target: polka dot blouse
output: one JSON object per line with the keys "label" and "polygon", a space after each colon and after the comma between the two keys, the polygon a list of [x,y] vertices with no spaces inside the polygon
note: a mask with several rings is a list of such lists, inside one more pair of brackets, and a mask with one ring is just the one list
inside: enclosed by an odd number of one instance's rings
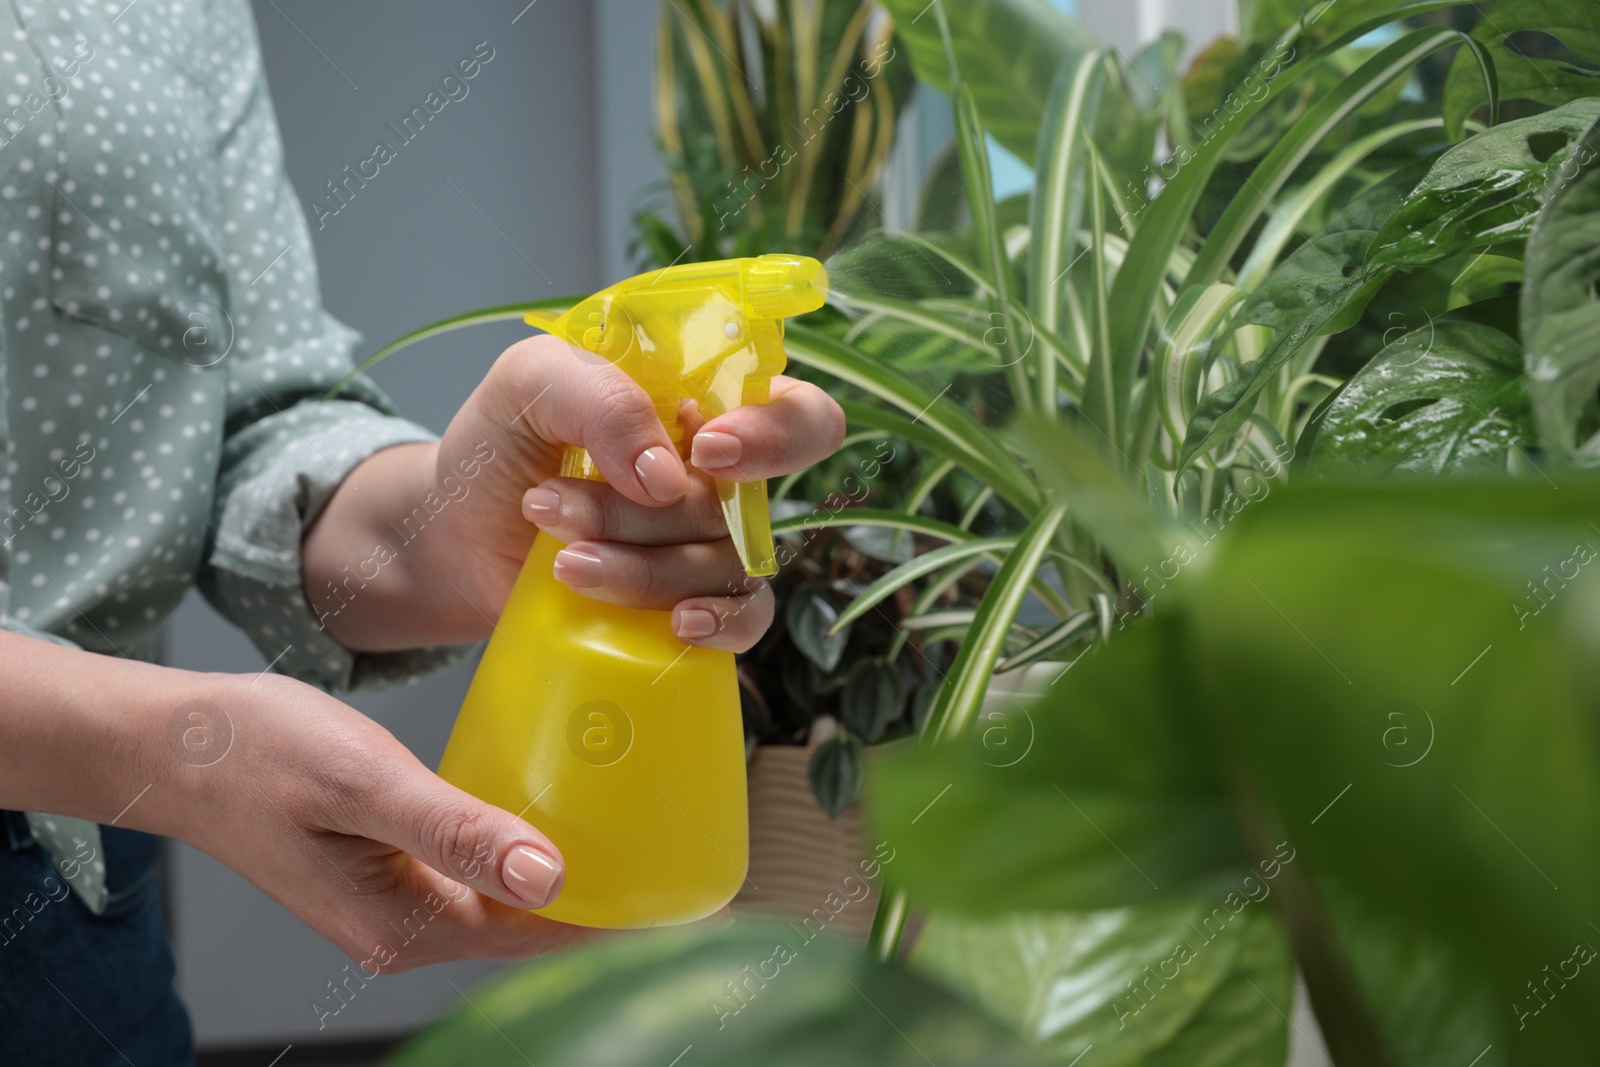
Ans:
{"label": "polka dot blouse", "polygon": [[[301,587],[301,533],[344,476],[373,451],[403,442],[434,439],[427,429],[397,417],[377,387],[360,378],[331,402],[321,398],[350,371],[357,335],[324,312],[306,221],[283,170],[281,147],[247,0],[14,0],[0,5],[0,440],[0,627],[110,655],[152,658],[160,625],[194,583],[281,671],[333,689],[369,686],[413,676],[463,655],[460,648],[352,655],[319,628]],[[30,814],[34,835],[51,851],[81,897],[97,910],[106,894],[96,828],[80,820]]]}

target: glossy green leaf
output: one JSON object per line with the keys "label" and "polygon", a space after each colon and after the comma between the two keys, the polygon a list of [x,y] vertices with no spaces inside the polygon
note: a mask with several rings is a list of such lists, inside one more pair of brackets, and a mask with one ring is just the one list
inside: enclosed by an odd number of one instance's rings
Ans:
{"label": "glossy green leaf", "polygon": [[1279,199],[1263,223],[1260,234],[1252,241],[1248,258],[1238,271],[1237,286],[1248,292],[1254,292],[1274,267],[1283,248],[1297,238],[1317,235],[1301,235],[1300,229],[1307,215],[1348,175],[1366,162],[1369,156],[1401,139],[1425,130],[1441,127],[1440,119],[1430,118],[1396,123],[1378,130],[1351,143],[1318,168],[1308,180],[1292,188]]}
{"label": "glossy green leaf", "polygon": [[[817,930],[825,924],[814,917],[807,926],[746,921],[713,934],[700,931],[639,932],[606,940],[573,954],[532,962],[482,986],[464,991],[451,1016],[412,1039],[389,1062],[392,1067],[437,1067],[442,1064],[469,1064],[473,1067],[524,1067],[528,1064],[591,1064],[612,1067],[703,1067],[814,1067],[818,1064],[861,1067],[926,1065],[925,1053],[942,1067],[1017,1067],[1033,1061],[1000,1026],[929,981],[903,970],[869,962],[856,943]],[[837,905],[817,901],[820,913],[832,922],[831,910],[866,906],[840,894]],[[893,871],[893,860],[872,869]]]}
{"label": "glossy green leaf", "polygon": [[[1481,20],[1471,34],[1493,60],[1501,99],[1523,99],[1550,105],[1562,105],[1579,98],[1600,95],[1600,18],[1590,0],[1502,0],[1481,6]],[[1448,129],[1458,132],[1464,119],[1489,100],[1475,57],[1464,48],[1452,65],[1445,83],[1443,109]]]}
{"label": "glossy green leaf", "polygon": [[1222,923],[1213,917],[1213,902],[1202,898],[1083,913],[1031,913],[1011,917],[967,918],[941,913],[931,916],[912,953],[913,967],[964,993],[1062,1065],[1080,1056],[1104,1067],[1137,1067],[1158,1062],[1191,1067],[1284,1067],[1288,1025],[1274,1005],[1288,1007],[1292,998],[1292,972],[1283,938],[1267,905],[1251,905]]}
{"label": "glossy green leaf", "polygon": [[1368,253],[1368,263],[1414,266],[1436,262],[1458,253],[1525,240],[1574,148],[1600,116],[1600,99],[1579,101],[1529,118],[1509,121],[1471,137],[1443,153],[1382,228]]}
{"label": "glossy green leaf", "polygon": [[1596,387],[1600,384],[1600,161],[1600,128],[1593,127],[1556,177],[1556,190],[1539,218],[1526,252],[1526,278],[1521,297],[1522,333],[1527,352],[1528,386],[1543,447],[1557,455],[1571,451],[1581,414],[1594,403]]}
{"label": "glossy green leaf", "polygon": [[[971,87],[983,127],[1003,145],[1026,162],[1033,162],[1038,133],[1050,95],[1053,79],[1064,60],[1100,46],[1094,34],[1045,0],[942,0],[962,77]],[[885,6],[895,16],[899,40],[904,41],[919,79],[944,92],[950,91],[950,66],[929,0],[886,0]]]}
{"label": "glossy green leaf", "polygon": [[1460,321],[1429,322],[1399,335],[1352,378],[1326,410],[1308,459],[1318,470],[1378,474],[1393,470],[1440,474],[1505,470],[1507,450],[1532,442],[1532,430],[1520,347],[1514,339],[1489,327]]}

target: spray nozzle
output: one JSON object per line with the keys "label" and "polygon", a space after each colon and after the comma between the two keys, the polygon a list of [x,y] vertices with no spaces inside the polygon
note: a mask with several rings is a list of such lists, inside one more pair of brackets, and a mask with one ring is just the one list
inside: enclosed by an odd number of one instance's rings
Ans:
{"label": "spray nozzle", "polygon": [[[684,399],[694,400],[701,416],[708,420],[745,404],[768,402],[771,377],[783,370],[786,360],[782,344],[784,319],[821,308],[826,299],[828,278],[820,262],[808,257],[772,254],[759,257],[677,265],[639,275],[589,297],[559,316],[530,312],[527,322],[615,363],[648,392],[671,439],[685,452],[678,407]],[[751,577],[776,574],[765,481],[718,480],[717,485],[727,523],[745,570]],[[561,475],[602,480],[585,450],[569,446],[563,458]]]}

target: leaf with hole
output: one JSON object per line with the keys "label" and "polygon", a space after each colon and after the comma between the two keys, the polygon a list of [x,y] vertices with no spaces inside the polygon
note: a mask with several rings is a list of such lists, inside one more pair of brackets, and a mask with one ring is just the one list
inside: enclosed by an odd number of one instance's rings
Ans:
{"label": "leaf with hole", "polygon": [[1519,343],[1499,331],[1474,323],[1443,320],[1400,333],[1348,383],[1324,413],[1308,459],[1318,471],[1373,475],[1395,470],[1445,474],[1504,469],[1508,450],[1531,442],[1532,430]]}
{"label": "leaf with hole", "polygon": [[1371,247],[1367,263],[1400,266],[1426,265],[1464,252],[1522,241],[1528,236],[1545,201],[1551,195],[1573,149],[1600,116],[1600,99],[1578,101],[1536,116],[1507,122],[1471,137],[1443,153],[1382,228]]}
{"label": "leaf with hole", "polygon": [[[1495,4],[1476,5],[1482,18],[1471,34],[1492,57],[1502,99],[1519,99],[1560,106],[1579,98],[1600,95],[1600,16],[1592,0],[1500,0]],[[1458,136],[1464,120],[1488,100],[1474,57],[1464,48],[1451,65],[1444,88],[1443,113],[1453,136]]]}

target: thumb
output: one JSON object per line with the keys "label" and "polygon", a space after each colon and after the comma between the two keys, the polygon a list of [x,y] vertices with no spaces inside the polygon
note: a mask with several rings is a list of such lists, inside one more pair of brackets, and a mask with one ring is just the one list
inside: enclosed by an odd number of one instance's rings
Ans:
{"label": "thumb", "polygon": [[[656,505],[679,501],[690,489],[688,474],[663,424],[663,415],[676,419],[676,411],[659,412],[645,389],[613,362],[548,335],[519,343],[508,352],[520,357],[507,363],[508,401],[540,440],[577,445],[585,449],[606,482],[637,504]],[[550,402],[535,402],[547,392],[552,394]]]}
{"label": "thumb", "polygon": [[394,802],[371,809],[365,835],[400,848],[443,875],[501,902],[520,909],[538,909],[555,900],[565,881],[565,864],[559,850],[545,835],[520,818],[476,798],[438,777],[418,763],[411,787],[393,791]]}

